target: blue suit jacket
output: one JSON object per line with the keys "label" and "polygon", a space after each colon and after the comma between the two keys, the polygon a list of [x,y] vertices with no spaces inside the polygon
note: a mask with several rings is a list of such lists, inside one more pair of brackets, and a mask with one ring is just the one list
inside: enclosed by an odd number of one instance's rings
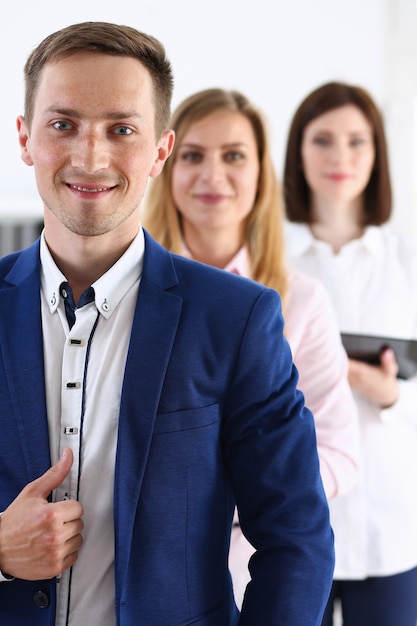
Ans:
{"label": "blue suit jacket", "polygon": [[[278,294],[257,284],[170,254],[146,235],[144,266],[125,371],[120,410],[114,498],[116,560],[115,571],[117,624],[124,626],[217,626],[246,625],[318,626],[331,583],[333,570],[333,541],[326,502],[320,479],[313,420],[296,388],[297,376],[285,338]],[[44,378],[40,299],[39,241],[28,249],[0,259],[0,510],[4,510],[28,482],[43,474],[50,466]],[[49,626],[54,624],[56,580],[32,582],[17,580],[0,584],[0,624],[6,626]],[[252,578],[240,618],[235,606],[227,567],[229,538],[235,498],[239,509],[242,528],[257,550],[251,562]],[[41,598],[49,606],[39,608]]]}

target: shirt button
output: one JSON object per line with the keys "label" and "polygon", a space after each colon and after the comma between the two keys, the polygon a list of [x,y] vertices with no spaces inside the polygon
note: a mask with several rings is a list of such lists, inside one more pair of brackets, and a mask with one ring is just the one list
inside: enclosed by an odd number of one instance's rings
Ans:
{"label": "shirt button", "polygon": [[50,602],[49,596],[47,592],[40,590],[34,594],[34,595],[33,599],[35,604],[38,608],[43,609],[47,608],[49,606]]}

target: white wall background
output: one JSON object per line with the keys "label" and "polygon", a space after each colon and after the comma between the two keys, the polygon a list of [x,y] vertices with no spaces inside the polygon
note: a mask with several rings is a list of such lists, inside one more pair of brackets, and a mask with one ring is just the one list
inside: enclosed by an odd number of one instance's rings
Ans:
{"label": "white wall background", "polygon": [[415,188],[413,170],[417,171],[414,155],[415,147],[414,113],[417,90],[417,0],[352,0],[348,3],[340,0],[213,0],[205,3],[188,0],[75,0],[70,3],[58,3],[54,0],[22,0],[15,4],[9,1],[1,11],[0,32],[2,139],[0,153],[0,220],[42,216],[42,207],[36,191],[33,169],[24,165],[20,159],[15,123],[16,116],[23,112],[23,66],[29,53],[46,35],[73,22],[88,20],[103,20],[132,25],[157,37],[164,43],[173,66],[175,79],[174,106],[194,91],[208,87],[217,86],[240,89],[263,109],[269,120],[273,151],[278,172],[281,176],[284,147],[289,123],[295,108],[310,90],[329,80],[344,80],[362,85],[370,91],[382,109],[386,122],[393,176],[395,205],[394,221],[401,231],[417,231],[414,202]]}

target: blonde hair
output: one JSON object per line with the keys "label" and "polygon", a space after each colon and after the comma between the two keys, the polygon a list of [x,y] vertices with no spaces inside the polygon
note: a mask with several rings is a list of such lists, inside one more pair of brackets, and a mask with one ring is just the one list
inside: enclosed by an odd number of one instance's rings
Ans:
{"label": "blonde hair", "polygon": [[282,202],[280,190],[269,148],[265,123],[260,112],[239,92],[214,88],[197,92],[186,99],[174,110],[170,126],[176,132],[176,140],[173,152],[160,175],[151,181],[145,199],[143,225],[155,239],[172,252],[181,254],[183,238],[180,214],[174,203],[172,192],[172,174],[177,152],[184,136],[193,123],[217,111],[239,112],[246,116],[252,126],[257,143],[260,169],[257,194],[254,206],[246,219],[244,231],[244,243],[248,249],[253,279],[278,291],[284,301],[287,289],[287,274],[284,264],[284,256]]}

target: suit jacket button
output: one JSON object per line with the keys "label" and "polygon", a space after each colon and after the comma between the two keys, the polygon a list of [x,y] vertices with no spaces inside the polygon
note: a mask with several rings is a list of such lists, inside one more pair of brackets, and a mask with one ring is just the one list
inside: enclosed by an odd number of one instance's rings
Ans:
{"label": "suit jacket button", "polygon": [[49,595],[45,591],[39,590],[34,595],[33,599],[36,606],[41,609],[44,609],[48,607],[50,603]]}

